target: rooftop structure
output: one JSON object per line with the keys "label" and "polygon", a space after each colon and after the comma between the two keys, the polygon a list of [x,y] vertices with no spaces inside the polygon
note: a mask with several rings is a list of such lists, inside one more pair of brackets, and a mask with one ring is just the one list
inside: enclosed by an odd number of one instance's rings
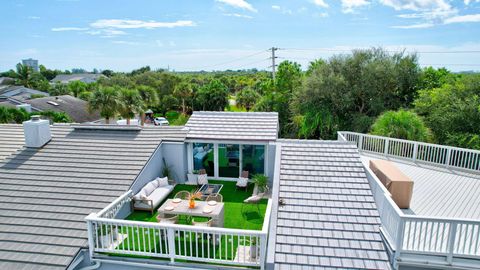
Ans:
{"label": "rooftop structure", "polygon": [[73,81],[80,81],[86,83],[92,83],[97,81],[98,79],[103,77],[105,78],[107,77],[102,74],[82,73],[79,73],[75,74],[61,74],[57,75],[54,79],[51,80],[51,83],[61,83],[66,84]]}
{"label": "rooftop structure", "polygon": [[1,99],[14,98],[20,101],[23,101],[31,98],[32,95],[35,95],[50,96],[49,93],[29,88],[22,86],[6,86],[4,87],[0,87],[0,102],[2,100]]}
{"label": "rooftop structure", "polygon": [[[167,269],[184,268],[231,269],[246,268],[269,269],[448,269],[475,269],[480,261],[480,222],[475,215],[475,190],[480,168],[480,152],[470,150],[340,131],[338,141],[277,139],[278,115],[270,113],[195,112],[185,127],[150,127],[85,124],[51,125],[52,137],[41,149],[23,148],[22,128],[17,125],[0,125],[0,141],[12,144],[8,147],[0,146],[0,192],[3,196],[0,216],[5,217],[0,225],[0,236],[7,249],[0,249],[0,268],[58,268],[79,269],[90,266],[100,269]],[[388,190],[365,163],[372,158],[389,159],[415,181],[412,209],[398,209]],[[214,205],[207,198],[191,209],[185,193],[201,189],[206,195],[216,197]],[[267,189],[254,184],[237,187],[244,177],[263,174],[270,178]],[[429,191],[432,195],[431,200],[443,209],[436,209],[429,200]],[[459,197],[460,193],[472,203],[472,207]],[[437,177],[443,185],[435,185],[433,177]],[[450,178],[459,183],[453,187]],[[147,211],[138,206],[147,204]],[[461,211],[453,211],[454,207],[461,207]]]}

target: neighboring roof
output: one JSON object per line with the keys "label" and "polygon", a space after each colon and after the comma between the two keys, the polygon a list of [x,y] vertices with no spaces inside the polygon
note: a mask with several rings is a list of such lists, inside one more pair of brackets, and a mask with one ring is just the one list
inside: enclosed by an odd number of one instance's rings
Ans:
{"label": "neighboring roof", "polygon": [[102,74],[81,73],[77,74],[61,74],[57,75],[54,79],[51,80],[51,82],[56,82],[67,83],[73,81],[81,81],[87,83],[95,82],[97,80],[102,77],[107,77]]}
{"label": "neighboring roof", "polygon": [[[146,127],[141,130],[83,129],[75,129],[68,125],[53,125],[51,128],[53,139],[41,149],[22,149],[0,162],[0,269],[65,269],[80,249],[87,246],[87,234],[84,218],[90,213],[101,210],[119,196],[127,191],[161,141],[172,137],[174,141],[185,139],[185,131],[180,127]],[[22,125],[0,125],[0,138],[14,134],[17,139],[23,129]]]}
{"label": "neighboring roof", "polygon": [[[88,102],[78,98],[68,95],[61,95],[63,96],[58,96],[39,98],[28,100],[25,102],[29,104],[34,108],[41,111],[47,111],[49,110],[59,112],[65,112],[71,117],[73,121],[77,123],[92,122],[101,119],[100,113],[96,112],[89,113],[87,106],[88,106]],[[57,106],[53,104],[59,104]]]}
{"label": "neighboring roof", "polygon": [[315,268],[340,269],[391,269],[379,230],[380,224],[379,216],[356,146],[344,142],[320,141],[278,140],[281,150],[278,197],[285,202],[284,206],[279,206],[272,218],[276,223],[271,228],[270,234],[273,241],[274,254],[268,257],[274,258],[275,269],[311,269]]}
{"label": "neighboring roof", "polygon": [[24,96],[20,98],[23,100],[31,97],[32,94],[47,96],[49,96],[50,95],[46,92],[41,91],[29,88],[22,86],[6,86],[8,87],[4,87],[0,88],[0,99],[1,97],[5,98],[22,96]]}
{"label": "neighboring roof", "polygon": [[278,113],[274,112],[218,112],[194,111],[185,126],[189,128],[187,139],[194,139],[219,140],[244,140],[267,141],[273,141],[277,139],[278,129]]}
{"label": "neighboring roof", "polygon": [[15,79],[8,77],[0,77],[0,85],[13,83],[15,80]]}

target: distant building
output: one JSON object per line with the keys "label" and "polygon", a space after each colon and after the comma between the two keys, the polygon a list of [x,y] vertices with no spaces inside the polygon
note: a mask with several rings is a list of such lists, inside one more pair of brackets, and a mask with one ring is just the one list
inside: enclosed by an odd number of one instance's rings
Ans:
{"label": "distant building", "polygon": [[26,59],[22,60],[22,64],[26,66],[30,67],[36,72],[40,71],[39,70],[38,60],[37,60],[30,58],[28,59]]}
{"label": "distant building", "polygon": [[83,73],[80,73],[76,74],[60,74],[56,76],[52,81],[51,79],[51,83],[57,83],[57,82],[65,84],[74,81],[81,81],[85,83],[92,83],[97,81],[98,79],[103,77],[106,78],[106,76],[102,74]]}

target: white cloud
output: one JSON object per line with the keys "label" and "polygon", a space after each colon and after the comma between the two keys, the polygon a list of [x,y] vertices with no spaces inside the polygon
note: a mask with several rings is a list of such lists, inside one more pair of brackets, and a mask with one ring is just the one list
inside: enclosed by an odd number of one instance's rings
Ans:
{"label": "white cloud", "polygon": [[159,47],[163,47],[164,45],[162,41],[160,40],[155,40],[156,45]]}
{"label": "white cloud", "polygon": [[281,7],[277,5],[272,5],[272,7],[271,5],[272,9],[279,10],[281,9]]}
{"label": "white cloud", "polygon": [[314,0],[313,3],[318,6],[325,8],[327,8],[330,6],[323,0]]}
{"label": "white cloud", "polygon": [[127,41],[121,40],[113,40],[115,41],[112,41],[112,43],[117,44],[134,45],[140,45],[140,43],[138,42]]}
{"label": "white cloud", "polygon": [[447,18],[444,22],[445,24],[460,23],[476,22],[480,22],[480,14],[474,14],[470,15],[454,16],[450,18]]}
{"label": "white cloud", "polygon": [[[473,1],[471,0],[464,0],[464,4],[467,5],[468,5]],[[480,0],[474,0],[474,2],[478,3],[479,1],[480,3]]]}
{"label": "white cloud", "polygon": [[420,23],[418,24],[406,25],[396,26],[392,26],[392,28],[403,29],[417,29],[430,28],[434,26],[434,24],[432,23]]}
{"label": "white cloud", "polygon": [[33,20],[37,20],[41,18],[38,16],[29,16],[26,18]]}
{"label": "white cloud", "polygon": [[246,15],[235,13],[227,13],[223,14],[224,16],[235,17],[240,18],[251,19],[254,17],[247,15]]}
{"label": "white cloud", "polygon": [[57,32],[66,31],[84,31],[88,30],[88,28],[74,27],[58,27],[56,28],[51,28],[51,31]]}
{"label": "white cloud", "polygon": [[410,10],[417,11],[438,10],[448,10],[452,8],[450,4],[449,4],[447,0],[380,0],[381,3],[387,6],[389,6],[397,10]]}
{"label": "white cloud", "polygon": [[369,5],[371,3],[367,0],[341,0],[342,4],[342,12],[347,13],[352,13],[356,10],[354,9],[360,8],[360,7]]}
{"label": "white cloud", "polygon": [[251,11],[252,12],[257,12],[257,10],[249,3],[244,0],[217,0],[215,1],[219,2],[232,6],[236,8],[239,8]]}
{"label": "white cloud", "polygon": [[149,21],[133,20],[111,19],[101,19],[89,24],[93,28],[110,28],[129,29],[146,28],[144,29],[165,28],[184,27],[188,27],[195,26],[194,22],[187,20],[180,20],[173,22],[165,22]]}

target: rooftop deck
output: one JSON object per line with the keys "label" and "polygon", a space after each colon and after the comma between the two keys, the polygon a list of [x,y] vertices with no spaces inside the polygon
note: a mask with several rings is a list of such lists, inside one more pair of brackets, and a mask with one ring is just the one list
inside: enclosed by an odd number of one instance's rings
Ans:
{"label": "rooftop deck", "polygon": [[455,171],[440,167],[416,163],[367,153],[362,153],[362,162],[368,167],[369,159],[386,159],[392,161],[400,170],[414,181],[414,187],[412,200],[410,205],[410,209],[401,209],[406,214],[446,218],[455,218],[480,219],[480,175]]}

